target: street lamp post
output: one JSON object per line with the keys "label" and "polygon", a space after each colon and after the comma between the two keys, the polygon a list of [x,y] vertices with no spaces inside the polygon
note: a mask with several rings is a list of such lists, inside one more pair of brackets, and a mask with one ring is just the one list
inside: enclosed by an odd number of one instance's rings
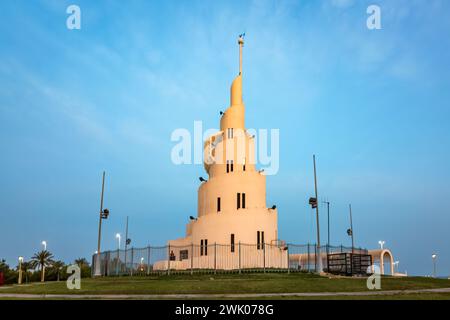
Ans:
{"label": "street lamp post", "polygon": [[317,250],[316,252],[317,256],[316,258],[318,263],[317,264],[317,272],[320,273],[323,271],[322,264],[321,250],[320,239],[320,235],[319,214],[319,207],[317,204],[318,195],[317,186],[316,165],[315,159],[315,155],[313,155],[314,173],[315,190],[316,210],[316,214],[317,234]]}
{"label": "street lamp post", "polygon": [[47,243],[45,240],[40,243],[43,245],[44,249],[45,252],[47,248]]}
{"label": "street lamp post", "polygon": [[384,247],[385,241],[379,240],[381,241],[378,241],[379,244],[382,250]]}
{"label": "street lamp post", "polygon": [[437,275],[436,272],[436,266],[437,254],[432,254],[433,266],[433,276],[435,279]]}
{"label": "street lamp post", "polygon": [[101,276],[100,256],[101,254],[101,233],[102,221],[103,219],[107,219],[109,215],[109,210],[105,208],[104,210],[103,207],[104,192],[105,176],[105,171],[103,171],[102,186],[101,196],[100,211],[99,218],[98,239],[98,245],[95,264],[95,271],[94,275],[97,276]]}
{"label": "street lamp post", "polygon": [[22,284],[22,266],[23,258],[21,255],[18,259],[19,263],[19,274],[18,283],[19,285]]}

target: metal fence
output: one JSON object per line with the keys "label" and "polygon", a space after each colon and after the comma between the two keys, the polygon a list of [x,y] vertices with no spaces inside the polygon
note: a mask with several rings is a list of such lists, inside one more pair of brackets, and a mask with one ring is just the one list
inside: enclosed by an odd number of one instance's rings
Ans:
{"label": "metal fence", "polygon": [[95,254],[92,258],[93,274],[97,273],[103,276],[136,275],[192,273],[259,272],[310,272],[317,271],[319,256],[322,260],[322,267],[327,271],[328,254],[339,253],[355,253],[368,254],[366,249],[337,246],[322,246],[318,255],[318,247],[314,244],[306,244],[302,245],[292,244],[261,244],[257,245],[236,243],[235,245],[211,244],[202,246],[193,244],[186,246],[150,246],[143,248],[130,248],[126,250],[116,250],[103,252],[99,255]]}

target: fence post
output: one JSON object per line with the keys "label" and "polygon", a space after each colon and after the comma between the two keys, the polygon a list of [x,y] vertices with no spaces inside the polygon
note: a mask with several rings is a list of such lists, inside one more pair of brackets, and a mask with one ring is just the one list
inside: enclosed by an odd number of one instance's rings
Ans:
{"label": "fence post", "polygon": [[[102,265],[102,260],[106,259],[102,256],[105,255],[106,255],[106,253],[102,253],[104,254],[101,254],[99,259],[98,260],[100,263],[100,273],[102,274],[102,278],[104,276],[106,276],[105,269],[105,262],[104,260]],[[103,268],[102,266],[103,264]]]}
{"label": "fence post", "polygon": [[307,249],[307,263],[308,273],[310,270],[310,245],[308,242]]}
{"label": "fence post", "polygon": [[124,269],[125,274],[127,274],[127,270],[128,272],[127,267],[127,246],[125,246],[125,252],[124,263],[125,271]]}
{"label": "fence post", "polygon": [[214,274],[216,274],[216,266],[217,268],[216,259],[216,254],[217,246],[215,241],[214,246]]}
{"label": "fence post", "polygon": [[151,255],[151,248],[149,244],[148,248],[148,252],[147,267],[147,275],[151,274],[150,273],[150,269]]}
{"label": "fence post", "polygon": [[266,269],[265,271],[265,249],[266,245],[267,244],[263,243],[263,271],[265,274]]}
{"label": "fence post", "polygon": [[109,250],[105,256],[105,276],[108,276],[109,274],[109,257],[110,255]]}
{"label": "fence post", "polygon": [[316,267],[314,268],[316,273],[318,271],[317,266],[317,261],[318,263],[317,258],[317,244],[314,244],[314,252],[315,258],[314,260],[315,266]]}
{"label": "fence post", "polygon": [[106,269],[106,273],[109,277],[111,274],[111,253],[113,252],[109,251],[108,252],[108,268]]}
{"label": "fence post", "polygon": [[[353,274],[353,261],[354,257],[353,253],[349,253],[350,257],[350,270],[352,276]],[[352,245],[352,249],[353,251],[353,247]]]}
{"label": "fence post", "polygon": [[329,265],[330,267],[329,261],[330,255],[329,250],[328,248],[327,259],[327,273],[330,273],[330,270]]}
{"label": "fence post", "polygon": [[287,251],[286,249],[287,255],[287,265],[288,275],[290,272],[290,267],[289,252],[289,245],[287,245]]}
{"label": "fence post", "polygon": [[170,243],[168,246],[168,260],[167,271],[167,275],[170,275]]}
{"label": "fence post", "polygon": [[92,265],[91,272],[91,277],[95,276],[94,275],[94,271],[96,267],[95,263],[96,255],[95,253],[92,257],[91,262],[91,267]]}
{"label": "fence post", "polygon": [[104,268],[103,275],[106,276],[107,276],[108,266],[108,251],[107,251],[104,256]]}
{"label": "fence post", "polygon": [[117,254],[116,269],[116,276],[119,275],[119,271],[120,257],[120,251],[121,250],[117,249]]}
{"label": "fence post", "polygon": [[238,247],[238,251],[239,255],[238,258],[239,258],[238,260],[239,274],[241,273],[241,243],[239,240]]}
{"label": "fence post", "polygon": [[131,251],[131,268],[130,273],[132,277],[133,275],[133,270],[134,254],[134,249],[132,246]]}
{"label": "fence post", "polygon": [[194,246],[192,242],[191,245],[191,275],[193,275],[193,262],[194,250]]}

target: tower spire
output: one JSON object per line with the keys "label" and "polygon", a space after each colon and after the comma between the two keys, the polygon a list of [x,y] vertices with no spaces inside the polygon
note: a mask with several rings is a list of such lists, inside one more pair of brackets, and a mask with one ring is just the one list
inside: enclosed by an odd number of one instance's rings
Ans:
{"label": "tower spire", "polygon": [[241,34],[240,34],[238,39],[239,49],[239,75],[242,75],[242,54],[243,50],[242,50],[244,43],[244,41],[245,33]]}

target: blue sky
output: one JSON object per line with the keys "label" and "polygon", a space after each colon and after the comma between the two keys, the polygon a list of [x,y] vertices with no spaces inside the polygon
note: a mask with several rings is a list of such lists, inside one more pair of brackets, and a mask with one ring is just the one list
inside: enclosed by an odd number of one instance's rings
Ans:
{"label": "blue sky", "polygon": [[[245,30],[247,36],[244,51],[244,94],[247,128],[280,128],[280,169],[277,175],[268,177],[268,204],[276,204],[279,210],[279,234],[282,239],[295,243],[315,242],[314,216],[306,201],[313,193],[312,154],[317,154],[319,197],[331,201],[331,243],[348,245],[348,202],[353,204],[355,245],[372,248],[382,239],[400,262],[400,270],[413,274],[429,274],[432,268],[431,253],[438,253],[438,274],[450,275],[450,210],[448,205],[450,172],[450,87],[450,3],[445,0],[354,1],[350,0],[306,1],[137,1],[41,1],[1,1],[0,38],[0,257],[14,265],[18,255],[30,256],[40,248],[40,241],[47,240],[49,250],[67,262],[81,256],[89,257],[96,249],[101,172],[107,170],[105,206],[111,209],[111,216],[103,225],[103,248],[116,248],[115,232],[124,232],[125,216],[130,215],[130,233],[134,246],[164,244],[167,240],[183,236],[189,215],[196,215],[198,176],[205,175],[201,165],[173,165],[170,159],[172,131],[178,128],[193,130],[194,120],[202,120],[206,128],[218,128],[219,114],[229,104],[229,87],[238,70],[236,37]],[[82,30],[66,29],[66,7],[74,3],[81,7]],[[374,3],[381,7],[382,30],[368,30],[366,8]],[[326,238],[326,208],[321,207],[322,240]]]}

